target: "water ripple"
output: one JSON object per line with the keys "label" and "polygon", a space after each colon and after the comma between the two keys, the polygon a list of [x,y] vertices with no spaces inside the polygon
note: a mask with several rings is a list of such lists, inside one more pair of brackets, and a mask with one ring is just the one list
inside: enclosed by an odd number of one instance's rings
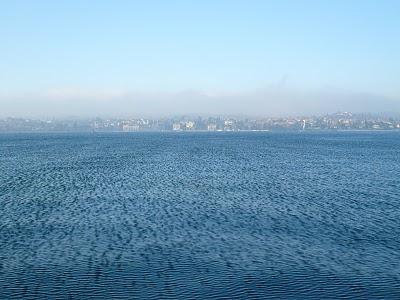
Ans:
{"label": "water ripple", "polygon": [[284,134],[265,133],[161,134],[34,134],[0,135],[0,298],[37,298],[162,299],[202,298],[229,299],[400,299],[400,135],[396,133],[342,133]]}

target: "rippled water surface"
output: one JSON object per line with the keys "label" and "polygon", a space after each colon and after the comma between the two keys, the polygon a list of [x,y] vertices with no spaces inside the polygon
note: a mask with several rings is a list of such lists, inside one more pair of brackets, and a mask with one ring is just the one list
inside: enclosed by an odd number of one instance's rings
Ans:
{"label": "rippled water surface", "polygon": [[103,298],[152,299],[200,298],[229,299],[331,299],[344,298],[367,299],[400,299],[400,132],[339,132],[335,133],[149,133],[117,134],[0,134],[0,298],[62,298],[83,299],[93,297]]}

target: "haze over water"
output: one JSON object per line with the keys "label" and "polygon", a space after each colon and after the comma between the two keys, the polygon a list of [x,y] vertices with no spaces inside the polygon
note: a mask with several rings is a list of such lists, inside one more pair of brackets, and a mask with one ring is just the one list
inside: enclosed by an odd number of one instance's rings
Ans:
{"label": "haze over water", "polygon": [[105,1],[93,0],[79,1],[75,0],[63,1],[37,0],[33,1],[5,1],[0,12],[0,34],[2,38],[0,50],[0,117],[60,117],[161,116],[177,114],[237,114],[277,116],[321,114],[348,111],[359,113],[400,112],[400,38],[400,2],[396,0],[338,0],[334,1],[248,0],[193,1],[173,0],[130,1],[126,0]]}
{"label": "haze over water", "polygon": [[63,298],[174,299],[178,298],[281,299],[398,299],[400,295],[400,218],[399,214],[400,184],[400,136],[398,132],[220,133],[49,134],[0,134],[0,298]]}

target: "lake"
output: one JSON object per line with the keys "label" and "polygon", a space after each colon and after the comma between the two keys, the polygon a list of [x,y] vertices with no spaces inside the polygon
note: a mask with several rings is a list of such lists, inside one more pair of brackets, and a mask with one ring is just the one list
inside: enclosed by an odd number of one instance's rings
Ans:
{"label": "lake", "polygon": [[111,298],[126,299],[336,299],[340,298],[369,299],[400,299],[400,132],[291,132],[139,133],[96,133],[0,134],[0,298],[59,299]]}

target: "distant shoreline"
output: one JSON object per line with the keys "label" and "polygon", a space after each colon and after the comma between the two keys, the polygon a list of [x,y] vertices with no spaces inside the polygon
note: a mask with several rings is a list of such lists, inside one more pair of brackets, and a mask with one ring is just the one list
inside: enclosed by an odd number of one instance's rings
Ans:
{"label": "distant shoreline", "polygon": [[150,130],[128,131],[116,131],[118,130],[110,131],[91,131],[87,130],[77,131],[0,131],[0,134],[76,134],[80,133],[91,134],[105,134],[110,133],[115,134],[119,133],[124,134],[130,134],[153,133],[170,133],[179,134],[202,133],[252,133],[250,132],[259,133],[301,133],[334,132],[400,132],[400,129],[317,129],[295,130],[270,129],[268,130],[234,130],[230,131],[218,130],[214,131],[202,130],[195,130],[187,131],[183,130],[179,131],[169,130]]}

